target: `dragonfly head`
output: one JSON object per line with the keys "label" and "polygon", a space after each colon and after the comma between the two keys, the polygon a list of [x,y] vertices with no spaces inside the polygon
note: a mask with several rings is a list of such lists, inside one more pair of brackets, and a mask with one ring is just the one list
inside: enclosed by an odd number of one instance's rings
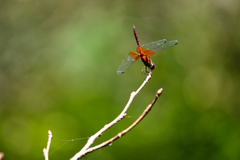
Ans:
{"label": "dragonfly head", "polygon": [[150,69],[153,70],[155,69],[155,65],[156,64],[152,63]]}

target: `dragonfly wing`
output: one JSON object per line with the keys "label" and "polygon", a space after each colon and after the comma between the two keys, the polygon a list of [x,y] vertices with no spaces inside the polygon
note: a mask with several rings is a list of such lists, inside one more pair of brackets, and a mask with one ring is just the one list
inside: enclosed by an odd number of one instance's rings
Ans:
{"label": "dragonfly wing", "polygon": [[152,50],[157,48],[161,46],[167,42],[167,40],[165,39],[161,40],[160,40],[153,42],[147,44],[141,45],[141,47],[147,49],[148,50]]}
{"label": "dragonfly wing", "polygon": [[135,60],[130,56],[128,54],[122,61],[122,62],[117,71],[117,73],[118,75],[123,73],[127,71],[126,70],[130,67],[131,67],[131,65],[135,62],[137,61]]}
{"label": "dragonfly wing", "polygon": [[160,52],[161,52],[165,50],[178,44],[178,40],[174,40],[172,41],[168,41],[158,48],[157,48],[153,51]]}
{"label": "dragonfly wing", "polygon": [[153,52],[151,52],[147,55],[150,57],[159,53],[169,48],[178,44],[178,41],[177,40],[169,41],[168,41],[165,39],[161,40],[160,40],[153,42],[152,42],[148,44],[142,45],[142,48],[145,48],[152,51]]}

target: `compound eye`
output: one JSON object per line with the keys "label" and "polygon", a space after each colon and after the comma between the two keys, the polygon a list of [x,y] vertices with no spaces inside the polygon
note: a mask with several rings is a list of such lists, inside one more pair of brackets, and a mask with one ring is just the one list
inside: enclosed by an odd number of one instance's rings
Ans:
{"label": "compound eye", "polygon": [[152,65],[150,68],[152,70],[156,69],[155,68],[155,64],[153,62]]}

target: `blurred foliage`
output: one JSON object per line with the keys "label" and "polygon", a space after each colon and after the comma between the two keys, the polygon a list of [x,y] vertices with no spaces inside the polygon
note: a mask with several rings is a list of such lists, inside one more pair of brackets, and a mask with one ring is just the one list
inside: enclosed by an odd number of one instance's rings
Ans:
{"label": "blurred foliage", "polygon": [[137,62],[124,75],[116,76],[116,71],[121,62],[128,52],[136,49],[136,43],[132,31],[132,25],[136,26],[141,44],[147,43],[161,39],[180,40],[178,45],[152,58],[157,67],[153,72],[153,77],[134,101],[128,113],[128,117],[112,128],[94,143],[99,143],[116,134],[134,121],[137,117],[152,100],[158,88],[164,88],[163,94],[147,117],[135,128],[131,132],[108,147],[94,153],[87,155],[88,159],[120,160],[125,159],[198,160],[206,159],[213,160],[225,159],[232,160],[240,160],[240,118],[239,99],[240,81],[240,2],[236,0],[207,0],[197,1],[183,0],[115,1],[99,0],[101,1],[65,0],[58,1],[12,0],[0,0],[0,152],[4,152],[6,159],[43,159],[42,150],[47,145],[47,133],[49,129],[54,133],[50,151],[50,159],[68,159],[80,150],[90,136],[119,114],[125,105],[131,92],[137,89],[144,79],[141,74],[142,62]]}

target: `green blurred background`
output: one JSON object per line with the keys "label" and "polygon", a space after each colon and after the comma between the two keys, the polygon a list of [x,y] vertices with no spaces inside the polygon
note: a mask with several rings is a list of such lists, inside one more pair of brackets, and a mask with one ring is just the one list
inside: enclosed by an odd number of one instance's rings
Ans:
{"label": "green blurred background", "polygon": [[221,159],[240,160],[240,111],[239,107],[240,99],[240,44],[240,2],[236,0],[205,0],[199,1],[179,0],[141,0],[135,1],[131,0],[115,1],[106,0],[94,1],[75,0],[71,1],[25,0],[0,0],[0,151],[5,153],[4,159],[44,159],[42,152],[47,143],[47,133],[49,129],[54,133],[50,151],[50,159],[68,159],[83,147],[89,137],[117,116],[125,105],[131,92],[137,89],[143,80],[141,73],[142,63],[138,62],[122,75],[116,75],[117,68],[128,52],[136,49],[136,43],[132,31],[132,25],[136,26],[141,44],[147,43],[161,39],[178,40],[179,44],[152,58],[157,67],[153,72],[153,77],[136,98],[128,112],[128,117],[112,128],[96,141],[97,144],[115,135],[134,121],[151,101],[159,88],[164,88],[163,94],[146,118],[135,128],[125,136],[113,143],[111,147],[107,147],[88,155],[88,159],[118,160],[127,159],[191,160],[217,160]]}

